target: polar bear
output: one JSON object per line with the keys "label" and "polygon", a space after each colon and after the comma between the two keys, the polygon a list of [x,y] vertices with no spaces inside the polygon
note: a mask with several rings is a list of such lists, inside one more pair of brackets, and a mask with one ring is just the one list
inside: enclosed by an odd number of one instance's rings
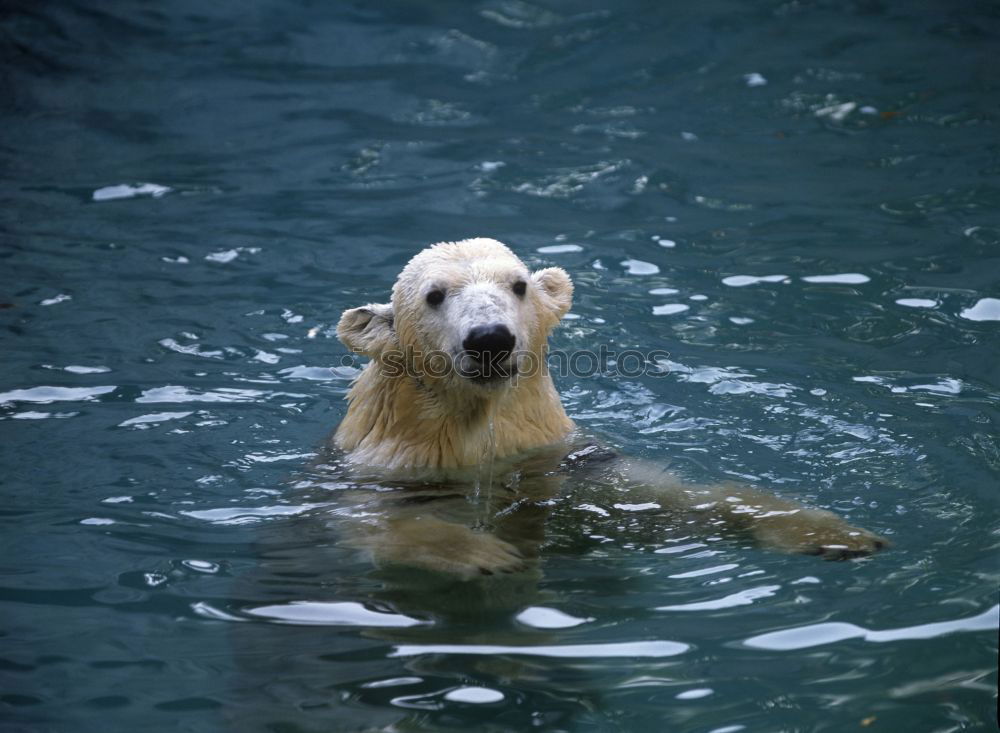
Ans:
{"label": "polar bear", "polygon": [[692,486],[645,462],[619,458],[582,438],[566,413],[545,364],[548,335],[572,306],[573,285],[565,270],[553,266],[532,273],[508,247],[495,239],[476,238],[432,245],[414,256],[399,274],[389,304],[370,304],[343,312],[336,335],[352,351],[370,358],[348,391],[348,410],[332,440],[354,470],[404,482],[403,500],[365,501],[362,542],[380,564],[418,567],[464,577],[521,570],[537,554],[544,516],[496,532],[490,521],[469,522],[453,500],[479,485],[484,463],[490,466],[489,484],[503,489],[494,516],[509,518],[515,508],[542,503],[557,493],[567,473],[584,471],[583,481],[655,502],[666,511],[699,514],[707,524],[749,531],[760,543],[774,548],[839,558],[869,554],[887,545],[882,537],[849,525],[834,514],[743,486]]}

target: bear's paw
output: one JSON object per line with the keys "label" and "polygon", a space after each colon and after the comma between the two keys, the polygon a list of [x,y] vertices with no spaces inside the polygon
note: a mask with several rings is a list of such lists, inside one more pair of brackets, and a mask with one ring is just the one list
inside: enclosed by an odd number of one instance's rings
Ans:
{"label": "bear's paw", "polygon": [[487,575],[519,572],[527,567],[526,560],[515,546],[489,533],[473,530],[465,526],[428,517],[391,521],[385,533],[373,548],[376,562],[380,565],[415,567],[468,580]]}
{"label": "bear's paw", "polygon": [[753,535],[763,546],[784,551],[820,556],[830,560],[842,560],[870,555],[888,547],[889,543],[885,538],[862,528],[852,526],[830,511],[804,508],[795,511],[777,513],[773,516],[763,516],[754,520]]}

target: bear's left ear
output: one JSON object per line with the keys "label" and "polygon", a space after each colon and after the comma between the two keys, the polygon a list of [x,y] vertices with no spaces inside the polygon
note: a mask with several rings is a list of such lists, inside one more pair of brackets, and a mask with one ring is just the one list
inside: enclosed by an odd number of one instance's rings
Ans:
{"label": "bear's left ear", "polygon": [[391,347],[395,342],[395,334],[393,328],[393,310],[390,304],[373,304],[346,310],[342,315],[337,325],[337,336],[342,343],[356,353],[376,359],[387,348]]}
{"label": "bear's left ear", "polygon": [[558,318],[562,318],[569,310],[572,304],[573,286],[572,282],[566,271],[558,267],[550,267],[535,272],[532,276],[533,281],[539,286],[547,301],[550,308],[556,313]]}

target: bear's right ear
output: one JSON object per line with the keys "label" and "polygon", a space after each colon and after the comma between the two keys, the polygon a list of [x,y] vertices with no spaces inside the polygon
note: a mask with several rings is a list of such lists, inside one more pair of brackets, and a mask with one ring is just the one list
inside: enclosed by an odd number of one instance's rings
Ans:
{"label": "bear's right ear", "polygon": [[395,333],[393,327],[393,310],[390,304],[373,304],[346,310],[342,315],[337,325],[337,335],[340,341],[352,351],[375,359],[387,348],[391,347],[395,342]]}

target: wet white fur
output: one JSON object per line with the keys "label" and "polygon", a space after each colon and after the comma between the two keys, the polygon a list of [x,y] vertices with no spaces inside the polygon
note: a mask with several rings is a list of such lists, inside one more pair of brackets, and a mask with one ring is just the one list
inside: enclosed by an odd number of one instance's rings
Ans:
{"label": "wet white fur", "polygon": [[[479,238],[434,245],[418,254],[405,266],[393,288],[391,304],[373,304],[345,311],[338,326],[338,337],[351,349],[372,359],[350,389],[348,412],[334,436],[335,443],[356,463],[388,469],[449,469],[478,464],[490,443],[489,424],[493,420],[496,458],[501,459],[562,440],[573,428],[547,371],[541,368],[549,333],[572,304],[572,283],[561,268],[548,268],[532,273],[505,245],[493,239]],[[470,380],[451,367],[442,373],[441,362],[427,363],[443,354],[460,359],[462,343],[473,326],[502,323],[514,334],[521,361],[533,361],[532,368],[513,379],[484,385]],[[402,358],[409,375],[387,377],[387,364]],[[427,305],[426,294],[435,289],[446,292],[444,302],[434,307]],[[516,296],[512,287],[520,279],[528,285],[524,296]]]}

